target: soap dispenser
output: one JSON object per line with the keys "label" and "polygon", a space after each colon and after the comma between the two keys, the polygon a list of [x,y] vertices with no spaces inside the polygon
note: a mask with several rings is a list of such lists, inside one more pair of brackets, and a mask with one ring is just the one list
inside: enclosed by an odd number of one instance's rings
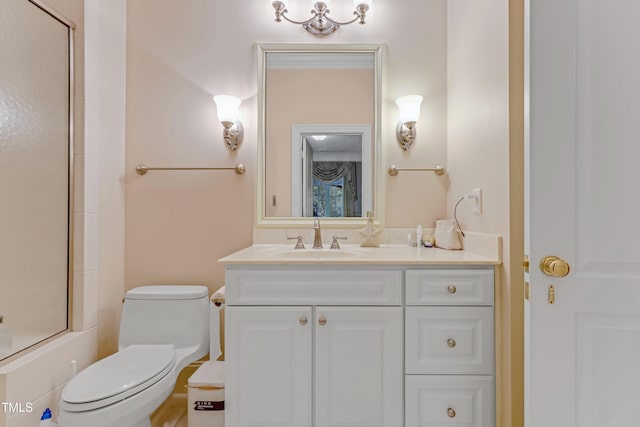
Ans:
{"label": "soap dispenser", "polygon": [[367,211],[367,222],[364,228],[357,231],[364,236],[360,246],[363,247],[379,247],[378,235],[381,233],[382,229],[377,228],[374,223],[374,213],[371,211]]}

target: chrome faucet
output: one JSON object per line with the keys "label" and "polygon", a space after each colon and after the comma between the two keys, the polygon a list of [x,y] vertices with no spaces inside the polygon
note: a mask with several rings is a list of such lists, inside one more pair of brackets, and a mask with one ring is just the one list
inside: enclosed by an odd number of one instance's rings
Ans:
{"label": "chrome faucet", "polygon": [[314,220],[313,228],[314,230],[314,240],[313,249],[321,249],[323,248],[322,244],[321,233],[319,218],[317,216]]}

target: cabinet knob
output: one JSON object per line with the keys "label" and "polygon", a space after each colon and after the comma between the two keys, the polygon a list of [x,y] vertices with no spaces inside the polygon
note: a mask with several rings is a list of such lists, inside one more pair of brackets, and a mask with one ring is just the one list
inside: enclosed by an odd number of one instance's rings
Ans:
{"label": "cabinet knob", "polygon": [[448,408],[447,410],[447,414],[450,418],[454,418],[456,415],[456,411],[452,408]]}
{"label": "cabinet knob", "polygon": [[306,317],[307,316],[301,316],[299,319],[299,321],[300,325],[304,325],[303,326],[307,324],[308,320]]}
{"label": "cabinet knob", "polygon": [[450,338],[447,340],[447,344],[450,348],[454,348],[456,345],[456,341],[454,339]]}
{"label": "cabinet knob", "polygon": [[321,316],[318,320],[319,324],[322,326],[324,326],[327,322],[326,318],[323,316]]}
{"label": "cabinet knob", "polygon": [[450,284],[447,289],[450,294],[455,294],[457,290],[457,288],[452,284]]}

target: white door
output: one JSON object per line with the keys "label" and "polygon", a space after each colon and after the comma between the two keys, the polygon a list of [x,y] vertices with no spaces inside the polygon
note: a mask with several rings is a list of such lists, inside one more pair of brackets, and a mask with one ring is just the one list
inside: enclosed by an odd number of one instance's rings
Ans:
{"label": "white door", "polygon": [[402,382],[403,378],[402,365],[402,307],[317,307],[315,319],[316,341],[315,396],[316,394],[315,427],[397,427],[402,425],[403,416],[402,397]]}
{"label": "white door", "polygon": [[226,315],[226,366],[225,414],[226,424],[231,427],[311,427],[312,326],[311,307],[244,307],[226,306]]}
{"label": "white door", "polygon": [[[527,248],[530,255],[530,301],[525,304],[526,327],[525,372],[526,393],[525,414],[527,427],[630,427],[640,425],[640,235],[640,27],[640,2],[633,0],[529,0],[529,76],[528,205]],[[558,256],[571,266],[567,277],[551,277],[542,273],[538,263],[549,255]],[[554,287],[554,304],[550,303],[550,286]]]}

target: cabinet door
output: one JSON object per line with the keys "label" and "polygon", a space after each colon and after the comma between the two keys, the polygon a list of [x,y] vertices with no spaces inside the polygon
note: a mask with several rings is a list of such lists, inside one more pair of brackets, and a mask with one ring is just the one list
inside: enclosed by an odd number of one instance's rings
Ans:
{"label": "cabinet door", "polygon": [[402,307],[317,307],[315,318],[316,343],[315,350],[315,383],[316,405],[315,411],[316,427],[356,426],[363,427],[397,427],[402,425]]}
{"label": "cabinet door", "polygon": [[226,306],[226,390],[225,401],[226,425],[236,427],[300,427],[311,426],[312,328],[312,312],[310,307],[244,307]]}

